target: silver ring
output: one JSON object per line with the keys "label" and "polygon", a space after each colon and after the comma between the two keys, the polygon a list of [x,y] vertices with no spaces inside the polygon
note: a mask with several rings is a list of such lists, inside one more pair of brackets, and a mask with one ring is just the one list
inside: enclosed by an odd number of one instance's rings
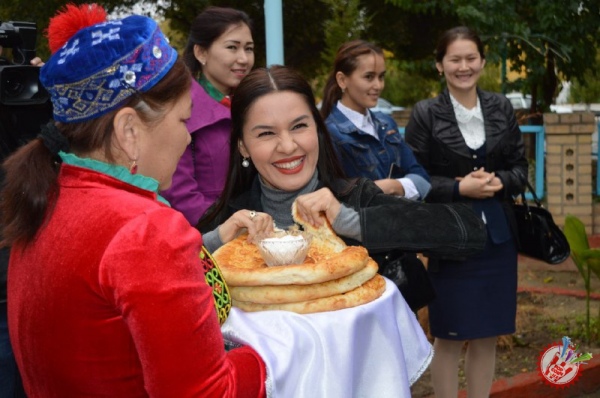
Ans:
{"label": "silver ring", "polygon": [[256,216],[257,215],[256,211],[250,211],[249,213],[249,217],[252,221]]}

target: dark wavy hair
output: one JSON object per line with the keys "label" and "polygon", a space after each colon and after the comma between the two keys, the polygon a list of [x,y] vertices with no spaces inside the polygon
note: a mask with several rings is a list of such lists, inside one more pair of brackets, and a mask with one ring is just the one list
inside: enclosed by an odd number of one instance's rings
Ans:
{"label": "dark wavy hair", "polygon": [[[5,178],[0,197],[0,205],[2,232],[2,246],[10,246],[16,243],[26,244],[32,241],[45,219],[49,217],[53,206],[59,194],[57,179],[59,170],[54,156],[42,142],[42,138],[35,138],[9,156],[3,164]],[[68,139],[70,151],[75,154],[85,154],[101,150],[108,161],[114,161],[112,149],[113,124],[114,116],[123,107],[132,107],[146,124],[150,126],[158,124],[181,96],[189,92],[191,81],[189,72],[182,60],[178,58],[172,68],[156,85],[146,92],[138,92],[127,99],[120,107],[97,118],[77,123],[56,123],[57,129]]]}
{"label": "dark wavy hair", "polygon": [[439,38],[435,53],[435,58],[436,62],[441,63],[447,51],[448,46],[457,40],[462,39],[474,42],[482,59],[485,59],[484,47],[480,38],[475,31],[465,26],[458,26],[445,31]]}
{"label": "dark wavy hair", "polygon": [[349,77],[355,71],[358,66],[358,57],[369,54],[375,54],[384,56],[382,49],[373,43],[362,40],[354,40],[345,43],[340,46],[337,52],[333,68],[329,76],[324,89],[324,94],[322,102],[321,111],[323,118],[327,118],[338,101],[342,96],[342,92],[337,83],[336,75],[338,71]]}
{"label": "dark wavy hair", "polygon": [[202,66],[199,61],[195,58],[194,51],[194,46],[199,45],[207,50],[213,43],[219,37],[233,25],[247,25],[253,36],[253,25],[249,16],[244,12],[233,8],[209,6],[195,18],[191,25],[190,32],[183,56],[185,62],[194,77],[198,78],[202,70]]}
{"label": "dark wavy hair", "polygon": [[252,162],[248,168],[241,166],[243,158],[239,150],[239,144],[243,136],[243,129],[249,110],[254,103],[263,96],[275,92],[291,91],[300,95],[306,102],[316,123],[319,147],[317,166],[320,180],[326,187],[330,187],[335,179],[344,178],[344,173],[339,162],[328,131],[320,114],[316,107],[313,92],[307,81],[296,71],[288,67],[279,65],[274,65],[267,68],[257,68],[245,77],[237,88],[231,104],[232,126],[230,141],[230,160],[227,180],[222,194],[216,204],[200,222],[197,227],[201,228],[211,223],[225,208],[229,202],[250,189],[252,184],[258,173]]}

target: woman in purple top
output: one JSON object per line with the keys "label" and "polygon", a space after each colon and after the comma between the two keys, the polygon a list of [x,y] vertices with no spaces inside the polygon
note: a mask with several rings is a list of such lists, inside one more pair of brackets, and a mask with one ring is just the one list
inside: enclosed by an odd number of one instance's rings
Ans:
{"label": "woman in purple top", "polygon": [[251,30],[252,26],[247,14],[236,9],[219,7],[209,7],[196,17],[192,24],[189,38],[184,53],[184,60],[195,78],[191,90],[193,106],[192,116],[187,123],[192,139],[177,167],[171,187],[161,194],[170,202],[172,207],[182,212],[191,225],[195,225],[208,208],[220,195],[225,183],[229,159],[229,140],[231,124],[230,99],[233,91],[254,66],[254,44]]}

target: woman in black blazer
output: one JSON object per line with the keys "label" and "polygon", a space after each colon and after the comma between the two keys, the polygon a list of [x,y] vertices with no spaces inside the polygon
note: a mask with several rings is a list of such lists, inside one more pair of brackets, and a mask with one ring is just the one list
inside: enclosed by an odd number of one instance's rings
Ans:
{"label": "woman in black blazer", "polygon": [[515,332],[517,273],[517,247],[514,217],[509,204],[513,196],[522,191],[527,172],[527,163],[520,131],[510,102],[502,95],[483,91],[477,87],[477,82],[486,62],[481,39],[467,27],[457,27],[445,32],[440,39],[436,53],[436,68],[445,78],[447,87],[437,98],[420,101],[414,108],[406,129],[406,140],[420,163],[430,175],[432,188],[427,198],[428,202],[466,202],[471,204],[486,223],[488,234],[486,248],[482,254],[460,261],[430,258],[429,271],[438,295],[429,307],[431,333],[435,338],[435,354],[431,367],[432,380],[436,398],[456,397],[458,388],[458,365],[464,342],[468,341],[465,362],[465,370],[470,397],[488,397],[493,379],[497,336]]}

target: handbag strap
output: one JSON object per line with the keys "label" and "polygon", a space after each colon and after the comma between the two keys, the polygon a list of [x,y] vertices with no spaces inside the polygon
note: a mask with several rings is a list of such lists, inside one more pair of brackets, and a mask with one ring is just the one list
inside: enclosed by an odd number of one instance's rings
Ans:
{"label": "handbag strap", "polygon": [[[533,199],[537,206],[538,207],[543,207],[541,202],[537,196],[534,189],[530,183],[527,177],[523,176],[519,173],[517,173],[517,174],[523,183],[524,182],[526,186],[529,190],[532,195]],[[527,207],[527,202],[525,196],[525,190],[524,190],[518,194],[522,197],[522,201]]]}

